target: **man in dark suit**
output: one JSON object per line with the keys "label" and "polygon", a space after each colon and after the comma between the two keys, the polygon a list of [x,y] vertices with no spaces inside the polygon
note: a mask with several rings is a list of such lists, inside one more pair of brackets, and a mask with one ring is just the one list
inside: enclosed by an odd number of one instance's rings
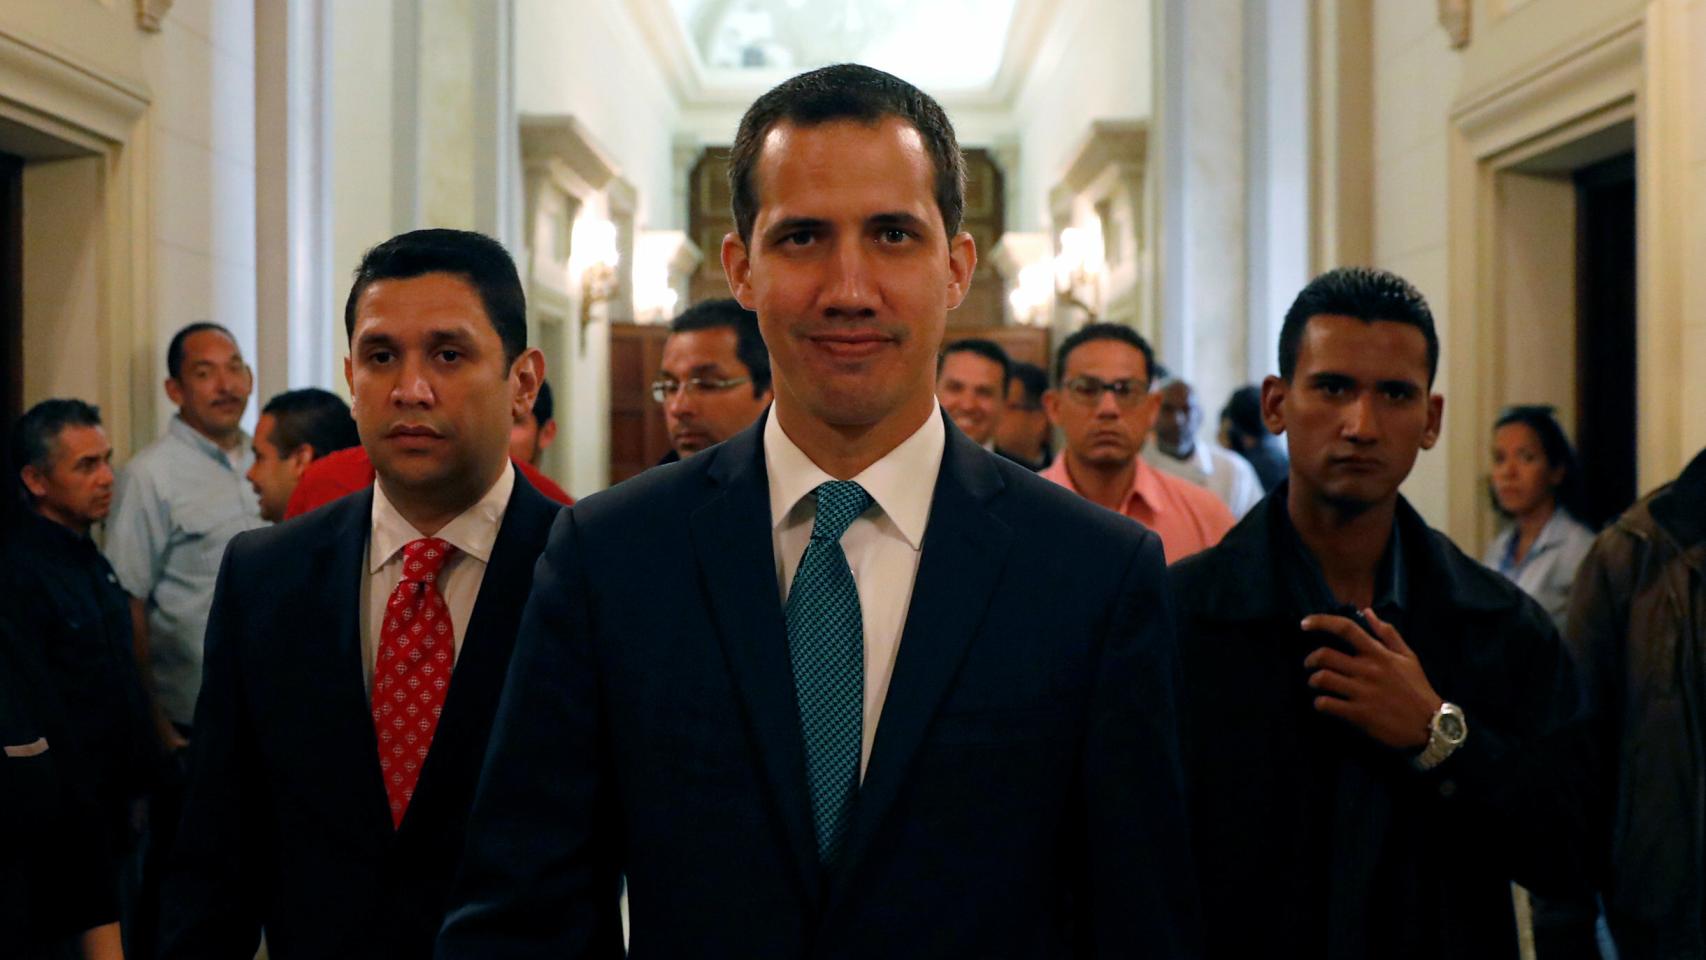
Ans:
{"label": "man in dark suit", "polygon": [[473,815],[458,893],[437,950],[439,958],[620,957],[622,944],[614,885],[627,876],[633,957],[1188,957],[1195,935],[1174,719],[1176,665],[1159,541],[1136,524],[1071,496],[973,443],[948,422],[933,396],[936,351],[976,265],[972,238],[959,231],[963,169],[951,126],[936,103],[896,77],[846,64],[798,76],[760,98],[742,121],[731,164],[738,232],[724,239],[723,260],[735,296],[757,314],[773,360],[774,407],[759,423],[716,447],[583,501],[558,520],[540,567]]}
{"label": "man in dark suit", "polygon": [[352,410],[378,483],[304,517],[236,538],[224,556],[212,609],[186,809],[164,892],[164,958],[249,958],[264,930],[273,960],[427,956],[443,916],[467,813],[537,557],[558,509],[512,469],[506,450],[515,413],[530,407],[544,372],[541,354],[526,347],[524,297],[513,263],[495,240],[462,231],[424,230],[395,237],[366,253],[346,306]]}

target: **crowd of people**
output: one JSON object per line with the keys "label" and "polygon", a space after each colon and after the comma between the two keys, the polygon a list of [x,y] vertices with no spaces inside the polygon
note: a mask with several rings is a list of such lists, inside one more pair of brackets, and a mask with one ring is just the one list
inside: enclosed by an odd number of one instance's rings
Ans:
{"label": "crowd of people", "polygon": [[318,388],[278,393],[243,431],[254,378],[234,336],[213,322],[180,329],[166,351],[169,429],[117,470],[98,409],[75,398],[36,403],[11,432],[16,506],[0,550],[0,814],[14,827],[0,863],[0,955],[250,959],[264,938],[271,957],[1107,957],[1516,958],[1521,918],[1536,957],[1706,957],[1706,762],[1699,757],[1706,455],[1598,534],[1579,520],[1580,467],[1550,409],[1515,407],[1493,424],[1489,493],[1508,524],[1477,562],[1423,520],[1398,489],[1441,430],[1437,334],[1425,297],[1399,276],[1368,268],[1336,268],[1308,283],[1283,319],[1278,373],[1227,398],[1211,443],[1202,398],[1128,325],[1090,322],[1055,346],[1048,369],[1016,361],[987,338],[942,343],[946,315],[965,295],[979,253],[960,229],[964,170],[952,127],[935,101],[891,75],[846,64],[797,76],[762,96],[743,117],[730,163],[736,228],[720,252],[734,298],[699,303],[674,320],[652,385],[672,447],[658,467],[578,504],[538,469],[558,433],[541,351],[528,345],[523,289],[508,251],[484,235],[436,228],[401,234],[366,252],[345,302],[349,402]]}

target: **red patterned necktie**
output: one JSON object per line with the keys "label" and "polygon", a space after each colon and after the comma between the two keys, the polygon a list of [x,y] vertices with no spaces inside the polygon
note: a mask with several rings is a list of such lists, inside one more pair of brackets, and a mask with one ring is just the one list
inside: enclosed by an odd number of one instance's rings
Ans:
{"label": "red patterned necktie", "polygon": [[378,741],[380,761],[394,827],[401,823],[416,786],[442,712],[455,658],[454,631],[447,604],[437,585],[439,573],[456,548],[438,538],[420,538],[403,546],[403,575],[389,599],[381,632],[372,688],[372,713]]}

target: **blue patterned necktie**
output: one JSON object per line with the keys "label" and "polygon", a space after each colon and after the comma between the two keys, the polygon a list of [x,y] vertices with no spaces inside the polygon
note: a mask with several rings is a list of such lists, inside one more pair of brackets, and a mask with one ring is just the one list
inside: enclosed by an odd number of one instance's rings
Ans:
{"label": "blue patterned necktie", "polygon": [[828,481],[816,488],[816,516],[811,536],[790,587],[786,608],[789,646],[805,750],[809,789],[820,864],[831,865],[839,858],[849,825],[857,787],[861,752],[864,686],[862,616],[854,577],[839,540],[850,524],[874,502],[867,492],[853,481]]}

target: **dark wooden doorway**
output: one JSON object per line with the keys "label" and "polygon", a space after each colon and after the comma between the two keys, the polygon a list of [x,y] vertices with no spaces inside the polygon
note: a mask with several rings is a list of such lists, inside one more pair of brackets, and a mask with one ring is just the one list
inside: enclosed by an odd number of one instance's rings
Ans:
{"label": "dark wooden doorway", "polygon": [[1626,153],[1580,169],[1574,175],[1577,198],[1577,441],[1585,485],[1585,522],[1598,526],[1619,515],[1636,497],[1637,404],[1636,383],[1636,188],[1634,153]]}

